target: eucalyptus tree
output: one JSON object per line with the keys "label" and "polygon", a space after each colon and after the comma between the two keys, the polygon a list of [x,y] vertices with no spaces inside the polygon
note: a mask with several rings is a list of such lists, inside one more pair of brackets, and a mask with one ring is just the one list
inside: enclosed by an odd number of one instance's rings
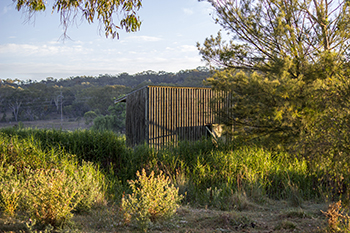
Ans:
{"label": "eucalyptus tree", "polygon": [[[49,2],[53,4],[51,6],[52,12],[56,12],[60,14],[60,18],[64,31],[64,36],[67,36],[67,31],[68,27],[75,23],[76,19],[80,17],[90,23],[98,21],[103,25],[105,34],[106,37],[111,36],[112,38],[119,37],[118,30],[124,29],[128,32],[132,31],[132,32],[136,31],[140,28],[141,22],[136,12],[142,7],[142,0],[63,0],[54,0]],[[47,0],[12,0],[16,4],[16,8],[19,12],[21,10],[28,14],[30,19],[37,11],[44,11],[50,6]],[[117,23],[113,20],[116,18],[121,20]]]}
{"label": "eucalyptus tree", "polygon": [[[342,145],[341,153],[349,150],[350,115],[350,85],[349,81],[350,73],[350,1],[344,0],[206,0],[211,3],[215,10],[214,18],[231,39],[227,43],[221,34],[207,38],[202,45],[197,45],[202,56],[212,67],[222,68],[206,81],[216,90],[229,91],[230,95],[227,107],[221,111],[222,121],[229,125],[235,125],[236,133],[246,139],[257,138],[264,138],[273,146],[299,145],[305,154],[323,154],[336,153],[335,143],[326,143],[327,139],[337,140],[337,145]],[[348,128],[339,131],[339,126]],[[329,135],[321,138],[321,133]]]}
{"label": "eucalyptus tree", "polygon": [[9,91],[9,95],[7,97],[5,101],[8,108],[11,112],[15,121],[18,122],[20,114],[22,110],[22,106],[24,99],[22,95],[24,89],[11,87],[7,90]]}
{"label": "eucalyptus tree", "polygon": [[7,121],[7,119],[6,114],[8,110],[11,110],[11,114],[12,113],[11,102],[11,97],[14,93],[16,91],[16,87],[15,87],[11,85],[7,84],[8,82],[4,80],[1,80],[0,91],[0,111],[1,111],[3,115],[2,116],[1,121]]}
{"label": "eucalyptus tree", "polygon": [[51,100],[50,96],[53,89],[42,83],[34,83],[29,86],[25,88],[21,94],[23,97],[23,103],[22,105],[25,119],[33,121],[33,120],[40,119],[40,120],[44,119],[46,115],[50,113],[51,104]]}

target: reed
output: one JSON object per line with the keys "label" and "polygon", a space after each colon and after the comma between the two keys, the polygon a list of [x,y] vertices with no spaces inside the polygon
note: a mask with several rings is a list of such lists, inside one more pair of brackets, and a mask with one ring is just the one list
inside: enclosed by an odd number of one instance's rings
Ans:
{"label": "reed", "polygon": [[[258,202],[263,202],[268,198],[288,200],[294,207],[302,204],[304,200],[335,199],[342,199],[344,204],[348,203],[349,196],[350,170],[343,164],[341,168],[337,168],[331,160],[322,161],[316,166],[310,166],[311,162],[299,156],[281,152],[272,152],[259,145],[244,145],[237,143],[230,146],[223,144],[215,144],[210,140],[205,140],[194,142],[185,141],[156,150],[145,144],[130,149],[126,146],[124,137],[108,131],[79,130],[71,132],[56,130],[18,129],[9,128],[1,130],[3,136],[1,140],[7,140],[0,149],[2,160],[9,162],[18,170],[23,169],[23,163],[18,161],[26,161],[33,169],[42,166],[50,168],[56,164],[68,164],[64,161],[75,161],[76,166],[84,166],[84,161],[92,163],[90,166],[98,167],[104,173],[104,179],[108,180],[108,186],[103,186],[110,198],[120,201],[123,192],[131,193],[127,186],[129,180],[136,180],[136,172],[144,169],[149,173],[153,171],[157,174],[163,173],[171,179],[172,183],[179,187],[179,193],[185,196],[182,202],[202,206],[206,206],[223,209],[240,208],[249,208],[249,201]],[[16,141],[21,140],[21,147]],[[26,150],[16,150],[20,147]],[[36,146],[32,146],[33,142],[37,143]],[[97,180],[103,180],[102,176]]]}

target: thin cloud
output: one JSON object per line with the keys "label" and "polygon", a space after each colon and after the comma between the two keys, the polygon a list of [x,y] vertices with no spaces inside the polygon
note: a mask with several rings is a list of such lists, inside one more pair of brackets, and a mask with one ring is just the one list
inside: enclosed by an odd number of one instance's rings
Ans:
{"label": "thin cloud", "polygon": [[[16,74],[17,78],[26,80],[29,79],[42,80],[50,76],[57,78],[65,78],[73,76],[82,75],[96,76],[107,73],[112,74],[117,74],[123,72],[127,72],[130,74],[138,73],[144,70],[151,70],[158,71],[163,70],[169,72],[176,72],[183,69],[191,69],[203,65],[199,56],[198,53],[189,51],[195,49],[195,46],[177,46],[164,51],[149,51],[149,53],[145,53],[144,51],[129,51],[129,54],[125,53],[123,57],[116,53],[115,55],[112,54],[107,58],[102,54],[107,52],[106,51],[93,57],[76,55],[77,56],[67,56],[65,63],[60,62],[59,58],[55,59],[59,56],[53,56],[36,61],[32,60],[27,62],[14,62],[4,61],[0,62],[1,78],[7,78],[6,75],[16,70]],[[10,77],[14,78],[12,74]]]}
{"label": "thin cloud", "polygon": [[159,37],[145,36],[131,36],[126,39],[131,40],[129,39],[137,41],[152,42],[157,42],[162,40],[163,39]]}
{"label": "thin cloud", "polygon": [[92,51],[92,50],[88,48],[84,48],[83,46],[79,45],[75,45],[69,46],[49,43],[40,45],[26,44],[18,44],[10,43],[6,44],[0,45],[0,54],[10,56],[25,57],[34,55],[40,57],[49,57],[55,55],[70,55],[75,56],[79,55],[86,54]]}
{"label": "thin cloud", "polygon": [[190,15],[194,14],[194,11],[191,9],[187,8],[183,8],[182,10],[186,15]]}
{"label": "thin cloud", "polygon": [[178,46],[172,47],[167,46],[165,50],[168,51],[177,51],[183,53],[191,52],[195,52],[197,51],[197,47],[192,45],[182,45]]}
{"label": "thin cloud", "polygon": [[2,10],[1,9],[1,14],[5,14],[11,10],[12,9],[11,6],[4,6]]}
{"label": "thin cloud", "polygon": [[197,47],[192,45],[182,45],[180,46],[181,52],[190,52],[197,51]]}

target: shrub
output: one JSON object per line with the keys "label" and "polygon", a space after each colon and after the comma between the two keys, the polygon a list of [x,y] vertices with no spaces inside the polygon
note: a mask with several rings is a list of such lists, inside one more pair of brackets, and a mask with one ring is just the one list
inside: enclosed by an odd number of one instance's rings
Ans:
{"label": "shrub", "polygon": [[328,227],[327,232],[350,232],[350,217],[346,214],[344,212],[341,203],[341,201],[336,202],[338,203],[334,203],[330,204],[328,210],[325,212],[321,210],[322,213],[327,217],[328,221]]}
{"label": "shrub", "polygon": [[10,166],[6,169],[2,164],[0,167],[0,207],[3,209],[4,213],[11,217],[15,215],[15,212],[19,204],[19,202],[22,193],[21,184],[20,178],[14,172],[14,167]]}
{"label": "shrub", "polygon": [[54,227],[59,227],[64,225],[73,216],[72,212],[83,197],[82,195],[78,195],[79,191],[75,182],[74,177],[70,176],[65,172],[57,169],[38,169],[36,170],[28,170],[28,176],[25,185],[24,204],[30,216],[38,222],[44,225],[50,225]]}
{"label": "shrub", "polygon": [[75,169],[74,174],[74,182],[77,186],[78,193],[82,197],[80,201],[77,205],[75,211],[83,211],[88,212],[94,205],[103,203],[105,199],[105,193],[106,191],[104,175],[100,171],[99,169],[94,166],[91,162],[82,161],[82,165],[77,169],[73,167]]}
{"label": "shrub", "polygon": [[122,198],[121,208],[124,214],[124,219],[126,223],[133,222],[138,227],[145,231],[146,231],[150,223],[155,221],[164,220],[172,217],[178,207],[181,200],[182,196],[178,194],[178,188],[175,188],[174,185],[170,185],[170,180],[161,173],[155,177],[153,170],[148,177],[144,169],[143,169],[141,174],[137,170],[137,180],[133,181],[128,181],[132,191],[132,193]]}

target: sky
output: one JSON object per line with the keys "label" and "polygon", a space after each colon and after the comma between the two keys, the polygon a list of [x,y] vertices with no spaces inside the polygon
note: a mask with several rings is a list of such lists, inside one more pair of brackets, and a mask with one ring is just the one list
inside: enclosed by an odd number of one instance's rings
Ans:
{"label": "sky", "polygon": [[69,39],[62,40],[63,31],[58,13],[51,13],[50,7],[44,12],[37,13],[29,22],[25,14],[16,10],[12,0],[0,0],[0,79],[41,80],[51,77],[58,79],[79,76],[98,76],[104,74],[115,75],[125,72],[133,74],[148,70],[172,72],[177,72],[181,70],[194,69],[199,66],[206,66],[202,60],[195,43],[203,43],[205,39],[211,35],[216,35],[220,29],[219,25],[215,24],[212,16],[213,10],[209,3],[195,0],[143,0],[143,6],[138,13],[142,22],[140,31],[133,33],[127,33],[119,30],[120,39],[109,39],[104,36],[104,32],[100,30],[99,23],[90,24],[79,21],[68,29]]}

